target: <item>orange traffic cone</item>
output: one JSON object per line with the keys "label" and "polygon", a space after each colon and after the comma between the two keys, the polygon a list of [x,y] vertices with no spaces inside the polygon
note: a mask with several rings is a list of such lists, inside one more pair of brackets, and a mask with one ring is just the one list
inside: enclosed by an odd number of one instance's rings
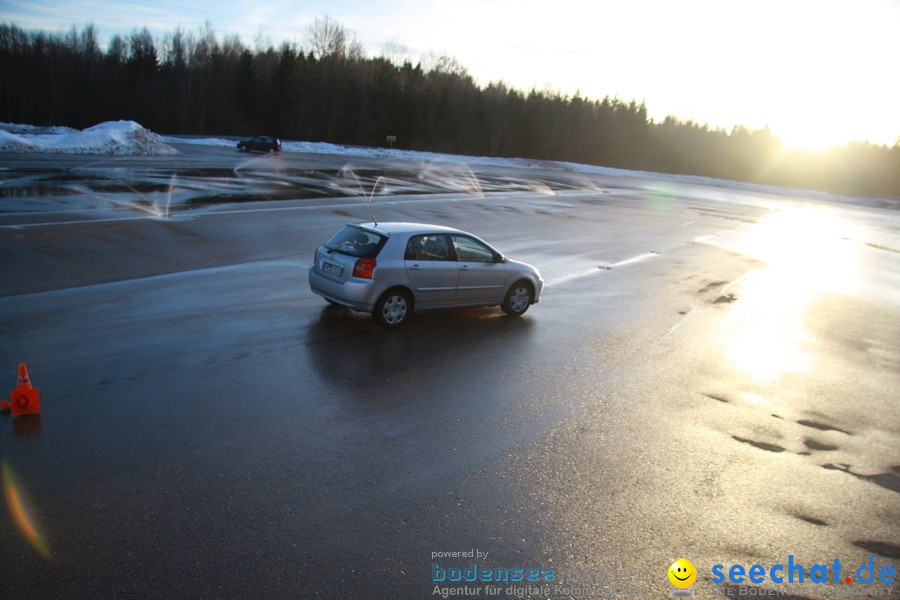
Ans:
{"label": "orange traffic cone", "polygon": [[32,414],[39,414],[40,410],[39,389],[32,387],[25,363],[20,363],[18,370],[17,390],[11,391],[10,403],[13,416]]}

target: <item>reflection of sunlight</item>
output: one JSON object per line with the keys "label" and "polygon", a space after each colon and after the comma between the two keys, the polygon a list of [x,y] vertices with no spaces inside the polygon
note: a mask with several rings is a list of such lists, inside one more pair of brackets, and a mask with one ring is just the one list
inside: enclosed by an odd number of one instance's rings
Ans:
{"label": "reflection of sunlight", "polygon": [[771,383],[783,372],[807,372],[810,358],[802,351],[808,336],[802,326],[804,307],[808,299],[804,290],[790,288],[792,282],[776,269],[769,269],[753,272],[745,279],[745,287],[740,295],[740,301],[733,306],[723,326],[727,356],[734,365],[760,383]]}
{"label": "reflection of sunlight", "polygon": [[803,208],[772,214],[761,220],[748,239],[750,254],[765,262],[787,280],[793,280],[794,293],[802,293],[801,288],[812,294],[823,290],[848,293],[854,291],[856,284],[855,259],[851,250],[851,244],[845,239],[850,236],[849,225],[826,210],[815,208]]}
{"label": "reflection of sunlight", "polygon": [[773,383],[783,372],[805,373],[810,369],[810,355],[803,350],[810,337],[803,325],[808,304],[823,292],[852,292],[856,286],[855,262],[851,244],[845,240],[847,225],[822,209],[798,209],[773,214],[763,219],[750,233],[741,246],[742,251],[766,263],[764,268],[749,273],[740,282],[739,298],[725,318],[722,331],[727,357],[741,371],[760,383]]}
{"label": "reflection of sunlight", "polygon": [[740,394],[741,399],[749,404],[757,406],[764,407],[771,406],[772,404],[767,398],[761,395],[750,392],[744,392]]}
{"label": "reflection of sunlight", "polygon": [[43,558],[50,560],[50,551],[46,541],[38,530],[34,517],[31,513],[29,505],[22,492],[21,487],[9,466],[5,462],[0,464],[0,471],[2,471],[2,487],[12,518],[27,541]]}

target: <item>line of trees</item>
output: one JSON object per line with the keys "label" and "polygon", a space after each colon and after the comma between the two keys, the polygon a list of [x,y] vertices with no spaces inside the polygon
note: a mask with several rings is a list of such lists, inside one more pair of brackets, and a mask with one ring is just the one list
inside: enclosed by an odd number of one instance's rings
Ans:
{"label": "line of trees", "polygon": [[93,25],[60,33],[23,30],[12,24],[0,24],[0,121],[82,128],[107,120],[129,119],[162,133],[251,135],[263,132],[284,138],[371,146],[384,145],[387,135],[397,136],[395,147],[465,154],[535,158],[834,190],[843,193],[900,197],[900,143],[892,148],[857,142],[822,153],[787,153],[768,129],[757,130],[735,127],[730,132],[672,118],[654,123],[644,104],[607,97],[599,100],[535,90],[526,93],[496,82],[481,87],[453,57],[432,56],[415,64],[408,60],[368,57],[352,34],[327,16],[310,25],[304,47],[293,43],[246,47],[236,35],[218,36],[208,24],[197,33],[176,30],[156,40],[146,28],[113,37],[104,50]]}

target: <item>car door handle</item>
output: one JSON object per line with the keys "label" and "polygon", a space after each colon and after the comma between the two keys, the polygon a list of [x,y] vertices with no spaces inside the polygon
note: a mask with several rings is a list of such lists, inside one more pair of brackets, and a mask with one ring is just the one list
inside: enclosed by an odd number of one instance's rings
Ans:
{"label": "car door handle", "polygon": [[469,268],[470,267],[466,264],[461,264],[463,265],[459,265],[459,269],[464,270],[468,270]]}
{"label": "car door handle", "polygon": [[409,267],[412,270],[420,270],[421,268],[421,266],[417,264],[415,264]]}

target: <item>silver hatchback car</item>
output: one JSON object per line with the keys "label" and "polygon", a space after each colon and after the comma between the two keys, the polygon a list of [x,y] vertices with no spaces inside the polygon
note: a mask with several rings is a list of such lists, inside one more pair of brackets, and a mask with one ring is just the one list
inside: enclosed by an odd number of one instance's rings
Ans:
{"label": "silver hatchback car", "polygon": [[499,305],[509,315],[518,316],[539,301],[544,282],[537,267],[509,259],[475,235],[448,227],[417,223],[389,222],[379,223],[347,224],[316,250],[313,264],[309,268],[309,284],[312,291],[332,303],[347,306],[355,310],[372,314],[376,322],[388,328],[399,327],[416,310],[428,310]]}

